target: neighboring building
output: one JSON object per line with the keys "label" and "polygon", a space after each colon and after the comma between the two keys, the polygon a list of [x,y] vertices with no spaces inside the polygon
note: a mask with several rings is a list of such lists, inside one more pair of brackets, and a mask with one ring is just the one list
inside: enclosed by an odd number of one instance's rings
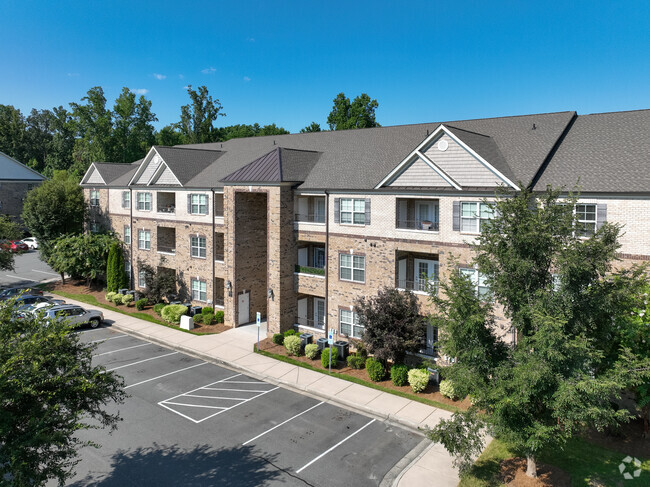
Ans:
{"label": "neighboring building", "polygon": [[[374,295],[382,285],[412,290],[419,296],[423,312],[430,311],[426,285],[451,272],[464,272],[474,280],[478,292],[487,292],[481,277],[472,266],[470,245],[491,213],[481,201],[492,198],[498,185],[513,188],[529,183],[542,192],[547,184],[572,188],[578,180],[583,194],[576,210],[586,233],[594,232],[606,219],[625,225],[620,256],[628,262],[650,260],[650,110],[580,116],[567,112],[354,130],[270,136],[191,146],[153,147],[143,160],[124,165],[94,163],[81,181],[92,208],[95,227],[106,226],[118,233],[126,243],[135,288],[145,285],[137,264],[140,260],[176,273],[194,303],[222,308],[230,326],[251,322],[258,311],[268,320],[269,334],[298,324],[303,329],[323,334],[328,327],[353,338],[362,334],[352,308],[356,297]],[[437,335],[431,327],[421,352],[431,354]],[[511,329],[505,320],[498,321],[505,339]]]}
{"label": "neighboring building", "polygon": [[45,177],[4,153],[0,152],[0,215],[7,215],[14,221],[22,223],[21,215],[23,208],[23,203],[27,192],[44,181]]}

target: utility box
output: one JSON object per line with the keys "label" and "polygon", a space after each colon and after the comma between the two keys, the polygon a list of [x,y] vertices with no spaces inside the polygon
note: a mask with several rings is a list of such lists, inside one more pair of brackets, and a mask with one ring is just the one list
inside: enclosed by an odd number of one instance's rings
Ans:
{"label": "utility box", "polygon": [[311,344],[313,339],[313,334],[308,333],[304,333],[300,335],[300,341],[301,351],[304,355],[305,348],[307,344]]}
{"label": "utility box", "polygon": [[202,310],[202,307],[200,306],[191,306],[189,309],[189,313],[188,311],[189,316],[194,316],[198,314],[201,314]]}
{"label": "utility box", "polygon": [[122,288],[124,289],[120,289],[119,288],[118,293],[122,295],[126,295],[129,291],[129,289],[127,288]]}
{"label": "utility box", "polygon": [[333,345],[337,350],[339,360],[344,361],[346,360],[348,355],[349,355],[349,343],[345,341],[335,341]]}
{"label": "utility box", "polygon": [[324,349],[329,347],[327,338],[318,338],[316,342],[319,351],[325,350]]}
{"label": "utility box", "polygon": [[186,330],[192,330],[194,329],[194,325],[193,318],[190,316],[182,315],[184,316],[181,316],[180,324],[180,328]]}

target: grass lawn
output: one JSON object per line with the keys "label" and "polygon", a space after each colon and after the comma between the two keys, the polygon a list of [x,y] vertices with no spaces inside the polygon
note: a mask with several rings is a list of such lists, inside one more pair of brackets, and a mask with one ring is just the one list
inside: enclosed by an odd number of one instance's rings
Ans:
{"label": "grass lawn", "polygon": [[[603,448],[578,438],[569,442],[564,449],[546,452],[539,457],[538,464],[543,463],[561,468],[571,476],[571,486],[582,486],[586,487],[592,485],[638,487],[650,485],[650,459],[642,459],[642,472],[640,476],[631,480],[625,480],[618,467],[626,455],[618,452]],[[502,460],[516,456],[520,456],[500,440],[493,440],[476,462],[471,471],[461,479],[459,487],[482,487],[503,485],[499,480],[500,464]],[[589,483],[594,480],[600,483]],[[629,466],[628,471],[632,470]]]}

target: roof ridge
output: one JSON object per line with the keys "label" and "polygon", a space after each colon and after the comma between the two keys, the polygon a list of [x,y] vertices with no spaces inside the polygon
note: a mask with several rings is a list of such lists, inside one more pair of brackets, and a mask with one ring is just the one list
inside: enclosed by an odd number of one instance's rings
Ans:
{"label": "roof ridge", "polygon": [[473,131],[468,130],[451,125],[442,123],[441,125],[443,125],[450,128],[464,132],[481,136],[488,138],[492,138],[492,136]]}
{"label": "roof ridge", "polygon": [[637,112],[650,112],[650,109],[636,109],[634,110],[615,111],[611,112],[598,112],[579,115],[577,116],[582,117],[600,115],[624,114],[627,114]]}
{"label": "roof ridge", "polygon": [[152,147],[157,148],[173,149],[178,150],[192,150],[196,151],[213,152],[224,152],[217,149],[212,149],[196,147],[171,146],[161,145],[155,145]]}

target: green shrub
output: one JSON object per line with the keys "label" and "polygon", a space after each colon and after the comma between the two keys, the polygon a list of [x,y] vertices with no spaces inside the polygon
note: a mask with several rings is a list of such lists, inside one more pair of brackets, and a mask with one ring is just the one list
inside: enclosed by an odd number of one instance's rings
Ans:
{"label": "green shrub", "polygon": [[136,309],[140,311],[144,310],[144,309],[147,304],[147,300],[146,298],[142,298],[142,299],[137,300],[135,304]]}
{"label": "green shrub", "polygon": [[384,380],[386,372],[384,364],[371,357],[367,359],[365,364],[369,377],[372,381],[377,382]]}
{"label": "green shrub", "polygon": [[317,358],[319,352],[317,344],[316,344],[310,343],[312,344],[307,344],[305,347],[305,354],[309,359],[313,360]]}
{"label": "green shrub", "polygon": [[296,335],[297,333],[293,328],[284,332],[284,336],[286,337]]}
{"label": "green shrub", "polygon": [[450,399],[456,400],[457,398],[452,381],[450,380],[442,380],[439,385],[439,390],[442,395]]}
{"label": "green shrub", "polygon": [[178,305],[168,305],[163,307],[161,313],[162,318],[166,321],[173,323],[179,323],[181,316],[186,315],[188,310],[187,306],[176,304]]}
{"label": "green shrub", "polygon": [[123,295],[122,300],[123,304],[127,305],[127,306],[131,304],[134,300],[134,296],[131,294],[125,294],[127,295]]}
{"label": "green shrub", "polygon": [[162,313],[162,309],[167,305],[164,303],[158,303],[153,306],[153,310],[156,314],[157,313],[160,317]]}
{"label": "green shrub", "polygon": [[391,367],[390,373],[391,379],[393,384],[397,386],[403,386],[407,385],[408,381],[408,374],[409,370],[408,366],[401,364],[396,364]]}
{"label": "green shrub", "polygon": [[203,307],[201,313],[202,314],[214,314],[214,309],[211,307]]}
{"label": "green shrub", "polygon": [[221,311],[217,311],[214,315],[215,320],[216,318],[216,323],[224,323],[225,314],[224,311],[220,310]]}
{"label": "green shrub", "polygon": [[212,324],[213,320],[214,322],[215,315],[213,314],[206,314],[202,315],[203,319],[203,323],[207,325]]}
{"label": "green shrub", "polygon": [[105,299],[110,302],[113,302],[113,297],[118,293],[114,292],[109,292],[105,295]]}
{"label": "green shrub", "polygon": [[413,369],[408,372],[408,382],[412,389],[415,393],[421,392],[425,390],[428,385],[430,373],[425,369]]}
{"label": "green shrub", "polygon": [[301,351],[300,342],[300,337],[295,335],[291,335],[284,338],[284,345],[289,355],[299,356]]}
{"label": "green shrub", "polygon": [[347,363],[348,367],[355,369],[362,369],[365,367],[365,363],[366,359],[362,356],[356,353],[352,354],[347,357]]}
{"label": "green shrub", "polygon": [[[329,368],[330,352],[330,348],[326,346],[321,353],[321,363],[324,368]],[[336,367],[337,363],[337,352],[336,348],[331,349],[332,357],[332,366]]]}
{"label": "green shrub", "polygon": [[119,305],[123,303],[123,295],[119,294],[115,294],[112,298],[112,300],[115,305]]}
{"label": "green shrub", "polygon": [[199,324],[203,323],[204,319],[204,315],[202,314],[195,314],[193,317],[193,322]]}
{"label": "green shrub", "polygon": [[285,336],[281,333],[275,333],[272,338],[273,343],[277,345],[283,345]]}

